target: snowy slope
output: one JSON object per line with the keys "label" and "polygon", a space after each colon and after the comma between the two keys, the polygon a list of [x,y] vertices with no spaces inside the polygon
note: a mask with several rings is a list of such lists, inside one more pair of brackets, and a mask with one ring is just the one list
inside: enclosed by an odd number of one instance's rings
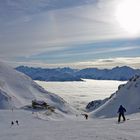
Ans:
{"label": "snowy slope", "polygon": [[18,108],[31,104],[31,101],[35,99],[39,100],[43,100],[47,102],[48,104],[53,106],[63,112],[68,113],[72,113],[73,111],[73,110],[63,99],[56,95],[48,92],[46,91],[40,86],[36,83],[30,78],[24,74],[17,71],[12,68],[1,62],[0,63],[0,107],[1,109],[14,108]]}
{"label": "snowy slope", "polygon": [[140,76],[134,76],[134,77],[130,79],[127,83],[118,87],[118,91],[116,91],[116,92],[111,99],[110,99],[104,104],[100,107],[91,113],[91,116],[101,117],[113,117],[117,115],[117,112],[120,105],[122,105],[126,108],[127,112],[127,114],[130,114],[140,112]]}
{"label": "snowy slope", "polygon": [[[139,124],[140,120],[140,114],[135,114],[131,116],[126,116],[131,120],[129,120],[124,123],[117,124],[117,118],[105,119],[92,119],[86,120],[83,118],[79,118],[79,116],[76,118],[72,120],[68,120],[60,121],[59,120],[55,121],[50,120],[46,121],[41,119],[38,119],[35,115],[30,112],[21,110],[17,110],[13,112],[9,110],[0,110],[0,140],[139,140],[140,138],[140,132],[139,134],[140,126]],[[10,124],[12,120],[16,120],[17,118],[19,121],[19,126],[15,125],[10,128]]]}

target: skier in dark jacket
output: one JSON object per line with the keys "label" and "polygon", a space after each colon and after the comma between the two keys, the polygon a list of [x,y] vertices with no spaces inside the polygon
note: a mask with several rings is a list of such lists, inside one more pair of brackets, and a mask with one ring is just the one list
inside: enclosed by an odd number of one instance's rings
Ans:
{"label": "skier in dark jacket", "polygon": [[15,122],[11,121],[11,127],[15,124],[13,123]]}
{"label": "skier in dark jacket", "polygon": [[17,125],[19,125],[19,121],[17,120],[15,121]]}
{"label": "skier in dark jacket", "polygon": [[87,120],[88,119],[88,115],[86,113],[85,115],[85,119]]}
{"label": "skier in dark jacket", "polygon": [[126,110],[121,104],[118,110],[119,116],[118,117],[118,121],[119,123],[121,119],[121,115],[122,117],[124,122],[126,120],[124,114],[125,111],[126,113]]}
{"label": "skier in dark jacket", "polygon": [[88,114],[81,114],[85,117],[86,121],[88,118]]}

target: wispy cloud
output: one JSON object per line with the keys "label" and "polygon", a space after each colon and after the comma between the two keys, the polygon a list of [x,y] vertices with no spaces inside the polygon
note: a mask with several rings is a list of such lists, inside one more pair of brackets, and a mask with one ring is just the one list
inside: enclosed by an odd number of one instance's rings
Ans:
{"label": "wispy cloud", "polygon": [[122,40],[117,40],[103,41],[91,43],[83,44],[78,44],[67,46],[65,49],[65,46],[61,46],[61,50],[59,47],[58,50],[47,51],[42,53],[30,56],[28,59],[33,60],[40,60],[45,61],[49,63],[57,63],[74,62],[78,62],[82,60],[86,61],[95,59],[99,58],[97,59],[112,57],[120,57],[124,56],[127,57],[132,56],[130,57],[139,56],[140,47],[140,43],[139,39],[120,39]]}
{"label": "wispy cloud", "polygon": [[19,61],[21,60],[17,61],[18,60],[13,61],[7,60],[2,60],[5,62],[14,67],[16,67],[20,65],[30,66],[37,67],[51,68],[64,67],[69,67],[78,69],[89,68],[97,68],[101,69],[108,68],[112,68],[118,66],[129,66],[133,68],[138,69],[140,68],[140,57],[119,57],[117,58],[100,59],[99,59],[91,61],[76,62],[70,63],[66,63],[52,64],[37,60],[38,61],[31,60],[33,61]]}
{"label": "wispy cloud", "polygon": [[82,62],[81,66],[84,65],[86,66],[84,67],[91,67],[106,68],[112,68],[118,66],[129,66],[135,68],[139,68],[140,66],[140,57],[133,57],[135,58],[131,57],[130,58],[128,57],[120,57],[122,58],[117,58],[103,59],[99,59],[94,61],[84,62],[86,63]]}
{"label": "wispy cloud", "polygon": [[[131,57],[138,56],[138,52],[140,44],[138,39],[130,39],[130,36],[123,30],[119,26],[116,21],[113,13],[116,5],[120,0],[110,0],[106,1],[102,0],[40,0],[2,0],[0,6],[0,28],[1,32],[0,37],[0,56],[5,60],[12,60],[15,62],[23,62],[44,63],[75,63],[85,61],[90,61],[96,59],[112,57],[123,57],[123,53],[127,57]],[[121,39],[125,40],[126,37],[126,41],[122,43]]]}

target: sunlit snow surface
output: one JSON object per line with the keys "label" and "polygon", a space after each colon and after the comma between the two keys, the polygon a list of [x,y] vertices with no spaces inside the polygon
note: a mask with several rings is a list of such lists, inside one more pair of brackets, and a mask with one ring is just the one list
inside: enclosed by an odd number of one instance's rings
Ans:
{"label": "sunlit snow surface", "polygon": [[[87,120],[81,115],[66,116],[65,118],[58,118],[55,120],[52,115],[51,117],[42,115],[42,113],[38,112],[32,113],[31,111],[19,110],[0,110],[0,140],[140,140],[140,134],[139,132],[140,128],[140,113],[135,114],[126,116],[126,122],[118,124],[117,121],[117,116],[114,118],[103,119],[95,118],[90,118]],[[125,82],[113,81],[106,81],[86,80],[86,82],[46,82],[48,83],[42,82],[38,82],[43,86],[44,86],[51,91],[58,94],[62,96],[66,99],[71,103],[75,103],[76,106],[79,102],[81,106],[82,100],[84,103],[89,102],[89,100],[95,99],[104,98],[109,95],[117,89],[118,85]],[[11,121],[16,121],[14,120],[19,120],[19,126],[15,124],[11,127]],[[99,93],[94,95],[94,92]],[[66,94],[70,94],[69,96]],[[84,96],[79,95],[85,95]]]}
{"label": "sunlit snow surface", "polygon": [[104,80],[94,80],[84,79],[84,82],[50,82],[46,82],[36,81],[37,83],[46,89],[46,90],[56,94],[60,96],[70,104],[78,109],[84,109],[87,104],[91,101],[98,99],[103,99],[110,96],[113,93],[117,90],[119,85],[122,84],[127,83],[123,81]]}
{"label": "sunlit snow surface", "polygon": [[[35,114],[33,114],[29,111],[18,110],[14,110],[13,112],[9,110],[0,110],[0,140],[139,140],[140,138],[140,132],[139,134],[140,126],[140,114],[135,114],[130,116],[126,116],[131,120],[128,120],[124,123],[117,124],[117,118],[105,119],[92,119],[86,120],[82,117],[81,119],[80,116],[73,118],[75,117],[71,118],[74,120],[54,121],[50,120],[46,121],[37,118]],[[19,126],[15,125],[11,127],[10,126],[11,121],[13,121],[17,119],[19,120]]]}

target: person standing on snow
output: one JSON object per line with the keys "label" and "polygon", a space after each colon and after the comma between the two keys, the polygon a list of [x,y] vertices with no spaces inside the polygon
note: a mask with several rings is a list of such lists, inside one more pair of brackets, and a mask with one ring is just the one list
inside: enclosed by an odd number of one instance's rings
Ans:
{"label": "person standing on snow", "polygon": [[17,125],[19,125],[19,121],[17,120],[15,121]]}
{"label": "person standing on snow", "polygon": [[13,123],[15,122],[11,121],[11,127],[15,124]]}
{"label": "person standing on snow", "polygon": [[87,120],[88,119],[88,115],[86,113],[85,115],[85,119]]}
{"label": "person standing on snow", "polygon": [[118,110],[119,115],[118,118],[118,123],[119,123],[121,119],[121,115],[122,117],[124,122],[126,120],[124,114],[126,111],[126,110],[121,104]]}

